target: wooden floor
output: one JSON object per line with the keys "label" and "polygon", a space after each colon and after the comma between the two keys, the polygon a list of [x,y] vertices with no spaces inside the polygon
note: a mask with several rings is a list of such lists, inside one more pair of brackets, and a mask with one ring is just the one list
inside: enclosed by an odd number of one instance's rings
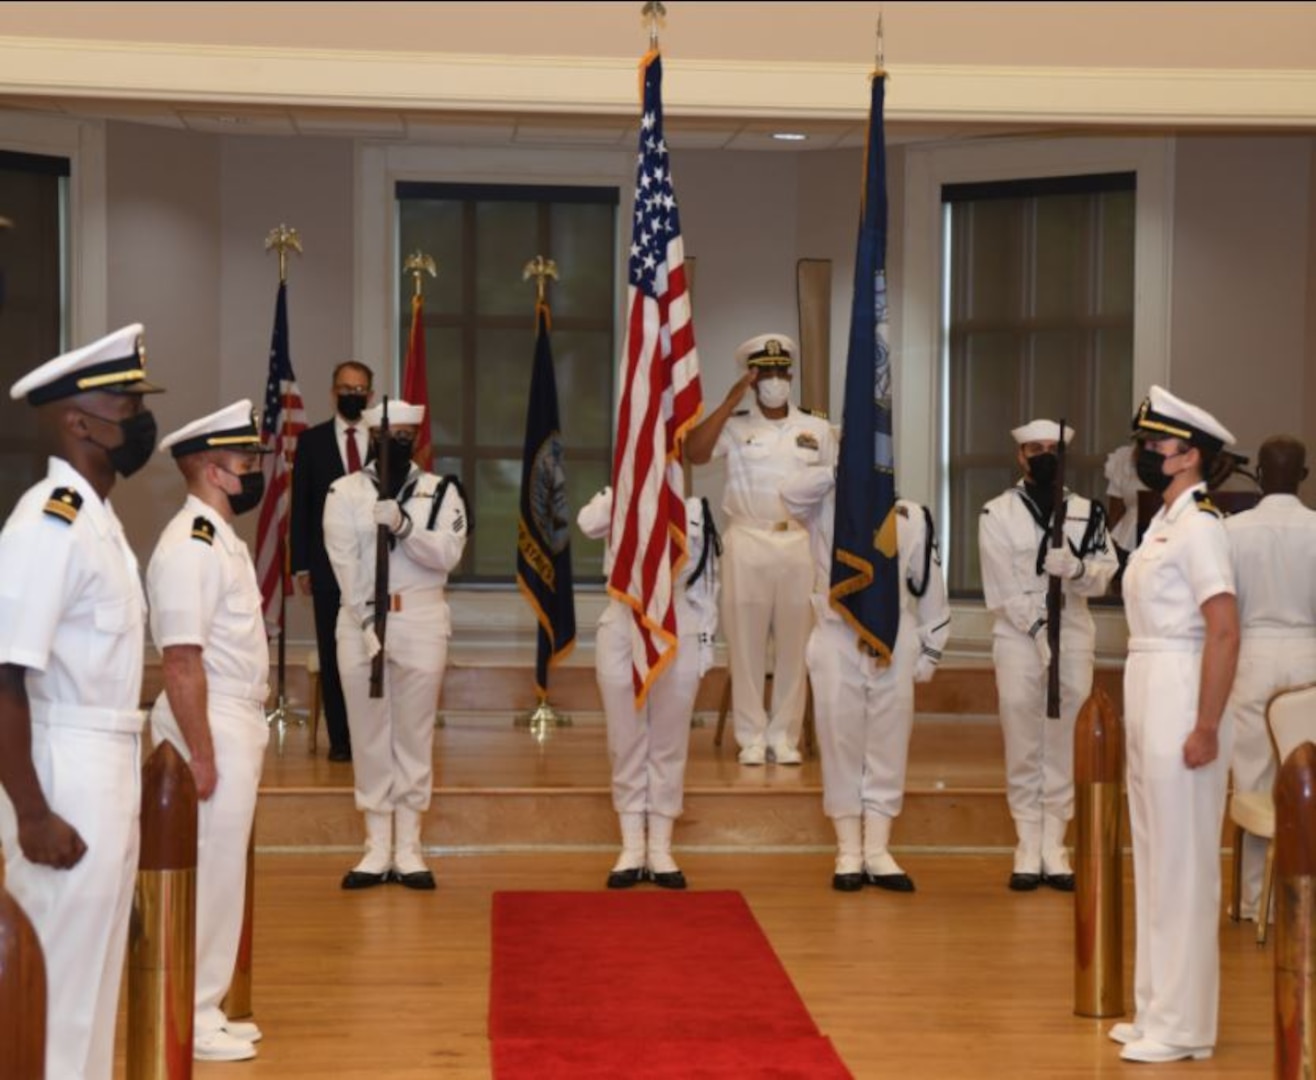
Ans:
{"label": "wooden floor", "polygon": [[[1218,1049],[1213,1061],[1152,1067],[1123,1066],[1102,1022],[1072,1016],[1072,899],[1060,893],[1012,894],[1004,887],[1010,864],[1007,856],[909,856],[904,862],[919,884],[917,895],[838,894],[830,890],[831,857],[818,855],[688,855],[681,860],[694,889],[737,889],[744,894],[820,1028],[858,1078],[1050,1078],[1133,1075],[1257,1078],[1271,1074],[1271,949],[1258,950],[1252,925],[1222,923],[1222,1007]],[[591,890],[600,888],[611,858],[604,854],[463,856],[435,860],[441,888],[426,895],[394,887],[344,894],[337,881],[352,860],[332,855],[258,856],[255,1003],[265,1037],[254,1063],[197,1065],[198,1079],[487,1077],[490,1067],[487,1027],[491,896],[495,890]],[[626,984],[626,957],[617,957],[617,993],[644,994],[644,986]],[[619,1062],[618,1076],[641,1075]]]}

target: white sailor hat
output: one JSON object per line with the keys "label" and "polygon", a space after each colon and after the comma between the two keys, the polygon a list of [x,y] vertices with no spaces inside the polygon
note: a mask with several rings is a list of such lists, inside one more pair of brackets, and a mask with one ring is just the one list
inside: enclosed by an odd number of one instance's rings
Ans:
{"label": "white sailor hat", "polygon": [[26,398],[29,404],[41,405],[85,392],[96,391],[140,394],[161,392],[162,388],[147,382],[145,367],[144,327],[139,322],[120,329],[92,343],[51,359],[17,381],[10,389],[10,397],[15,400]]}
{"label": "white sailor hat", "polygon": [[161,439],[160,451],[171,450],[174,459],[208,450],[228,450],[260,453],[266,451],[261,445],[261,437],[250,399],[243,399],[206,416],[191,422]]}
{"label": "white sailor hat", "polygon": [[1153,437],[1176,437],[1202,449],[1217,451],[1236,442],[1234,436],[1208,412],[1179,398],[1160,386],[1154,384],[1133,418],[1132,427],[1135,435],[1149,435]]}
{"label": "white sailor hat", "polygon": [[737,349],[736,356],[737,363],[743,368],[789,368],[798,354],[798,346],[794,340],[786,335],[778,333],[768,333],[755,336],[742,343]]}
{"label": "white sailor hat", "polygon": [[[1054,420],[1044,419],[1034,419],[1028,423],[1012,430],[1011,435],[1020,446],[1030,442],[1044,442],[1048,441],[1059,442],[1060,423]],[[1072,440],[1076,431],[1066,423],[1064,431],[1064,441],[1067,446]]]}
{"label": "white sailor hat", "polygon": [[[412,405],[400,399],[388,400],[388,418],[390,426],[401,425],[423,425],[425,414],[425,407],[421,405]],[[382,403],[362,411],[362,420],[368,429],[375,429],[381,426],[384,408]]]}

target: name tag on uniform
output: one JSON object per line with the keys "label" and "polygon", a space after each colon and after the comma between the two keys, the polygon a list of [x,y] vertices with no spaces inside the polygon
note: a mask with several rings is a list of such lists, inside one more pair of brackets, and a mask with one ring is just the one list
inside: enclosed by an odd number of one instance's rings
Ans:
{"label": "name tag on uniform", "polygon": [[802,432],[796,435],[796,446],[803,448],[816,451],[819,449],[819,443],[817,437],[809,432]]}

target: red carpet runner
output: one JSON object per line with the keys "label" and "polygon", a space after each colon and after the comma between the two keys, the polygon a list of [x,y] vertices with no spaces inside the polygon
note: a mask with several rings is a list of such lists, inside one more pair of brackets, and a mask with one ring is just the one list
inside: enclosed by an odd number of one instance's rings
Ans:
{"label": "red carpet runner", "polygon": [[670,1078],[797,1078],[841,1080],[850,1076],[829,1042],[820,1033],[743,898],[735,892],[496,893],[493,899],[493,946],[490,1025],[496,1080],[623,1077]]}

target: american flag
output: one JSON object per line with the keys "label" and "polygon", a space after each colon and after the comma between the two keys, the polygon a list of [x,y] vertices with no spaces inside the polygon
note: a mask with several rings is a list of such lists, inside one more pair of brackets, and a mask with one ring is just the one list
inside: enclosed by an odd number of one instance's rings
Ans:
{"label": "american flag", "polygon": [[263,446],[270,451],[264,461],[266,490],[260,511],[257,538],[256,570],[261,589],[265,622],[271,635],[282,630],[283,596],[291,592],[291,581],[287,571],[287,544],[292,464],[299,435],[307,427],[303,403],[291,365],[286,300],[286,283],[281,282],[278,290],[269,361],[269,368],[261,432]]}
{"label": "american flag", "polygon": [[613,468],[614,507],[609,541],[615,559],[608,582],[609,594],[633,610],[633,681],[637,704],[642,704],[654,680],[674,658],[677,640],[673,582],[687,554],[687,522],[684,508],[681,442],[702,411],[702,396],[678,214],[662,120],[660,55],[654,50],[642,62],[643,100],[628,279],[628,320],[624,358],[625,371]]}

